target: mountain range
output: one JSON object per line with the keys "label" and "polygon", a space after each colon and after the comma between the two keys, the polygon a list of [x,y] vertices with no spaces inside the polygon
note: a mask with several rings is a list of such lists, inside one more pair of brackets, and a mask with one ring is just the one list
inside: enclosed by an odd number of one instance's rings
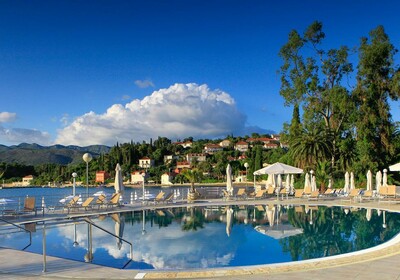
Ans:
{"label": "mountain range", "polygon": [[82,157],[84,153],[89,153],[94,157],[98,156],[102,153],[109,153],[110,147],[102,145],[93,145],[85,147],[73,146],[74,145],[66,146],[61,145],[45,146],[34,144],[20,143],[22,144],[10,146],[0,145],[0,162],[13,163],[17,163],[27,165],[37,165],[50,163],[66,165],[66,164],[82,162]]}

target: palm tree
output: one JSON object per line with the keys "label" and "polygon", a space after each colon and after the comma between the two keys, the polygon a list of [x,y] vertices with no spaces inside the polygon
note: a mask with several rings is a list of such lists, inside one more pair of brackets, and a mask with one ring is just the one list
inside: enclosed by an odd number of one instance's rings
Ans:
{"label": "palm tree", "polygon": [[331,154],[331,150],[330,137],[325,133],[323,129],[315,128],[311,130],[303,130],[301,135],[291,141],[290,146],[290,153],[295,163],[301,168],[310,168],[314,169],[317,162],[326,160],[330,158]]}
{"label": "palm tree", "polygon": [[189,181],[191,187],[189,192],[188,197],[189,200],[193,200],[197,199],[199,195],[196,191],[194,186],[195,182],[199,181],[201,178],[201,172],[196,168],[192,168],[194,169],[185,169],[182,171],[182,175]]}
{"label": "palm tree", "polygon": [[316,164],[316,178],[317,182],[321,189],[319,190],[323,193],[324,193],[326,189],[326,185],[330,178],[331,174],[331,166],[329,162],[327,161],[321,161]]}

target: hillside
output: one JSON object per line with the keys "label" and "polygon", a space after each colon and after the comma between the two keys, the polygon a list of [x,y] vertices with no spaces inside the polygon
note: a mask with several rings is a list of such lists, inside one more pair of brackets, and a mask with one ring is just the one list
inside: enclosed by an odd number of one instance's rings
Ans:
{"label": "hillside", "polygon": [[26,165],[36,165],[48,163],[61,164],[65,165],[72,163],[78,163],[82,161],[82,155],[87,152],[91,153],[94,157],[98,156],[102,153],[108,153],[110,147],[99,145],[94,145],[85,147],[56,145],[45,147],[47,146],[41,146],[37,144],[32,144],[22,143],[22,144],[11,146],[0,145],[0,162],[13,163],[18,163]]}

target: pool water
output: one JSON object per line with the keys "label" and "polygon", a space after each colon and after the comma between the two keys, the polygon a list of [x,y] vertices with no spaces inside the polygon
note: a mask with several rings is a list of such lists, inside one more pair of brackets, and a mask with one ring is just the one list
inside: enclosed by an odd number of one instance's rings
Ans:
{"label": "pool water", "polygon": [[[269,264],[310,259],[341,254],[360,250],[375,246],[389,240],[400,231],[400,214],[377,210],[352,208],[330,207],[309,207],[305,206],[285,207],[272,205],[194,207],[139,211],[92,218],[92,222],[107,231],[101,230],[82,219],[51,223],[26,225],[32,232],[32,243],[25,251],[42,254],[44,235],[48,255],[118,268],[167,270],[172,269],[195,269]],[[14,230],[1,230],[0,246],[22,250],[29,242],[29,236],[26,232]],[[129,244],[124,240],[132,243],[132,257]]]}

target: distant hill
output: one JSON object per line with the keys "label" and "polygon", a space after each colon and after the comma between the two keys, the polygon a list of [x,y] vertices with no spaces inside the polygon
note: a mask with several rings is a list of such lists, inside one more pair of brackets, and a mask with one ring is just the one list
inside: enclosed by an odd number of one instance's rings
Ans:
{"label": "distant hill", "polygon": [[43,146],[35,144],[22,143],[18,145],[9,146],[0,145],[0,162],[13,163],[18,163],[26,165],[36,165],[48,163],[61,164],[66,165],[66,164],[82,162],[82,157],[84,153],[90,153],[93,157],[97,157],[102,153],[109,153],[110,147],[102,145],[94,145],[85,147],[56,145],[50,146]]}

